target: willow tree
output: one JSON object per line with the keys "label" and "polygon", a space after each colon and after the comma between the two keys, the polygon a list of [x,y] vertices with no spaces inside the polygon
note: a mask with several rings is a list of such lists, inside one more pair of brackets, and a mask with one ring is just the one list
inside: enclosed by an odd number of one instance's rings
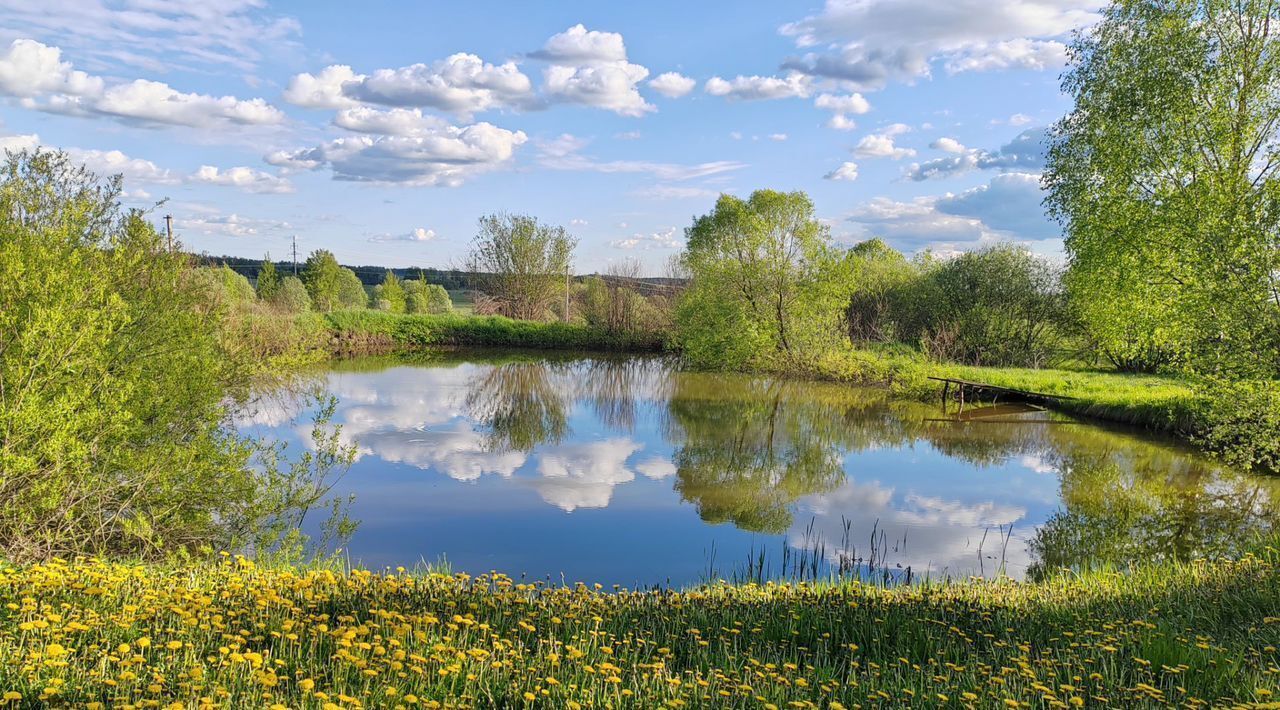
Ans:
{"label": "willow tree", "polygon": [[544,224],[534,217],[525,215],[495,214],[482,217],[466,263],[467,269],[472,272],[479,290],[490,300],[498,314],[520,319],[543,320],[565,296],[573,252],[576,242],[563,227]]}
{"label": "willow tree", "polygon": [[802,192],[785,193],[759,189],[746,200],[722,194],[712,213],[697,218],[686,231],[687,245],[682,264],[692,282],[682,297],[676,313],[678,337],[687,358],[701,364],[733,365],[760,358],[812,356],[827,342],[842,337],[841,316],[849,295],[845,267],[830,243],[829,229],[815,218],[812,201]]}
{"label": "willow tree", "polygon": [[1280,197],[1278,128],[1280,124],[1280,3],[1276,0],[1118,0],[1105,10],[1101,22],[1075,39],[1063,89],[1075,98],[1075,109],[1057,125],[1046,174],[1049,210],[1065,227],[1069,268],[1065,283],[1106,353],[1121,367],[1148,369],[1175,358],[1202,372],[1270,375],[1280,371]]}

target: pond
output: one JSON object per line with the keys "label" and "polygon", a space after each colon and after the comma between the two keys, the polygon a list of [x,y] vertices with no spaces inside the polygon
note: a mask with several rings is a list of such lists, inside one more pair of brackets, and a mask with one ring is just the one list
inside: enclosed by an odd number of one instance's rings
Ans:
{"label": "pond", "polygon": [[[337,363],[320,376],[320,386],[337,400],[333,418],[344,441],[358,448],[358,458],[333,491],[356,496],[350,513],[361,523],[343,551],[353,563],[376,568],[441,563],[471,574],[497,570],[519,577],[636,586],[693,584],[707,580],[850,574],[883,581],[999,574],[1033,579],[1050,570],[1229,554],[1254,531],[1273,527],[1280,514],[1280,482],[1227,470],[1176,445],[1134,432],[1015,405],[944,413],[940,405],[894,400],[883,390],[744,375],[684,372],[666,358],[473,354],[356,359]],[[291,404],[287,397],[269,397],[241,423],[245,432],[283,441],[293,452],[309,444],[314,405]]]}

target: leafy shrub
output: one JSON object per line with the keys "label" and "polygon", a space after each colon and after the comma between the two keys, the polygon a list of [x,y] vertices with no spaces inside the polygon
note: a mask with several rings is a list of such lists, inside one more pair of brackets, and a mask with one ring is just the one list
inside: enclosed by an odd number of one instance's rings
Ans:
{"label": "leafy shrub", "polygon": [[433,314],[447,314],[453,312],[453,304],[448,292],[443,286],[436,284],[426,284],[425,291],[427,303],[427,309],[422,312]]}
{"label": "leafy shrub", "polygon": [[269,301],[279,289],[281,276],[268,255],[264,259],[258,273],[255,286],[259,299],[265,301]]}
{"label": "leafy shrub", "polygon": [[338,276],[338,304],[340,308],[348,310],[368,308],[369,296],[362,282],[354,271],[345,267],[340,269]]}
{"label": "leafy shrub", "polygon": [[224,266],[197,268],[190,270],[188,277],[193,285],[209,302],[232,306],[244,305],[256,299],[256,291],[246,277]]}
{"label": "leafy shrub", "polygon": [[249,284],[228,269],[191,269],[185,256],[165,250],[163,240],[140,212],[119,209],[120,178],[101,180],[59,152],[11,153],[0,173],[0,371],[0,547],[10,559],[36,559],[85,553],[154,556],[174,551],[235,544],[283,511],[273,505],[302,502],[303,477],[271,478],[275,469],[250,466],[256,447],[226,427],[233,413],[274,359],[256,352],[235,319],[256,309]]}
{"label": "leafy shrub", "polygon": [[340,295],[343,281],[342,268],[332,253],[326,250],[321,249],[313,251],[304,264],[301,275],[301,279],[306,288],[312,306],[315,310],[323,312],[331,311],[341,307]]}
{"label": "leafy shrub", "polygon": [[406,313],[406,291],[400,279],[392,271],[387,271],[384,276],[383,282],[373,289],[372,299],[378,310],[394,313]]}
{"label": "leafy shrub", "polygon": [[618,335],[642,335],[655,338],[669,329],[668,296],[660,290],[648,297],[637,290],[650,284],[640,280],[641,269],[638,262],[629,260],[613,265],[605,276],[591,276],[586,279],[578,296],[578,309],[587,325]]}
{"label": "leafy shrub", "polygon": [[412,314],[446,314],[452,312],[453,305],[448,293],[443,287],[437,284],[429,284],[419,279],[403,281],[403,286],[406,297],[406,312]]}
{"label": "leafy shrub", "polygon": [[849,336],[853,342],[893,342],[910,324],[899,322],[911,312],[899,302],[907,292],[904,287],[920,277],[920,267],[879,239],[872,239],[855,245],[848,253],[849,275],[852,291],[846,317]]}
{"label": "leafy shrub", "polygon": [[458,346],[585,350],[658,350],[663,346],[660,339],[614,334],[581,324],[514,320],[499,316],[428,315],[424,314],[405,315],[374,311],[336,312],[327,314],[325,321],[330,330],[339,336],[377,335],[390,337],[393,342],[405,347]]}
{"label": "leafy shrub", "polygon": [[1280,381],[1214,381],[1199,390],[1200,399],[1197,417],[1198,440],[1201,445],[1219,455],[1230,464],[1246,469],[1255,468],[1275,473],[1280,471]]}
{"label": "leafy shrub", "polygon": [[269,303],[278,310],[287,313],[302,313],[311,310],[311,301],[306,287],[298,277],[288,276],[282,279],[274,295],[270,298]]}

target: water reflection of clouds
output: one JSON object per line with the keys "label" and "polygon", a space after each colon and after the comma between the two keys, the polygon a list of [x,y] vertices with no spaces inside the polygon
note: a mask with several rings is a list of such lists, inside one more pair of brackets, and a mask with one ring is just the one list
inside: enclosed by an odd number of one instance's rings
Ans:
{"label": "water reflection of clouds", "polygon": [[[527,477],[528,485],[548,503],[566,511],[608,506],[615,487],[634,480],[637,472],[654,480],[674,475],[677,469],[668,459],[650,455],[631,468],[626,463],[645,446],[627,437],[535,447],[528,453],[494,445],[487,427],[471,418],[467,402],[468,388],[494,370],[492,366],[470,365],[451,368],[396,368],[374,373],[334,373],[329,380],[329,390],[339,401],[334,423],[342,426],[343,441],[358,446],[359,455],[439,473],[458,481],[474,481],[487,474],[510,478],[530,463],[537,475]],[[650,383],[641,389],[656,397],[655,387]],[[310,428],[300,428],[299,435],[309,440]]]}
{"label": "water reflection of clouds", "polygon": [[[999,529],[1024,521],[1028,511],[1021,506],[993,501],[965,502],[908,492],[901,494],[877,481],[862,483],[850,478],[833,492],[800,498],[795,522],[787,534],[788,544],[796,548],[812,547],[817,540],[824,544],[830,561],[836,563],[842,553],[865,559],[869,556],[872,530],[883,532],[888,550],[887,562],[892,565],[910,566],[915,574],[951,572],[965,574],[978,569],[993,575],[998,569],[1002,555],[1009,574],[1020,575],[1030,562],[1024,539],[1016,534],[1006,547],[1001,543]],[[850,548],[841,550],[847,528]],[[984,561],[978,559],[979,544],[983,546]]]}
{"label": "water reflection of clouds", "polygon": [[1058,465],[1041,453],[1036,452],[1022,455],[1017,462],[1024,468],[1030,471],[1041,474],[1056,474],[1060,471]]}
{"label": "water reflection of clouds", "polygon": [[466,423],[460,421],[443,428],[422,430],[380,430],[362,435],[359,440],[361,450],[388,462],[405,464],[426,470],[435,470],[459,481],[473,481],[486,474],[495,474],[508,478],[526,462],[526,454],[515,451],[491,451],[486,448],[486,437]]}
{"label": "water reflection of clouds", "polygon": [[658,480],[676,475],[678,470],[674,463],[668,459],[661,457],[653,456],[645,459],[636,464],[635,468],[637,472],[651,479]]}
{"label": "water reflection of clouds", "polygon": [[569,512],[579,508],[603,508],[609,504],[615,486],[632,481],[636,474],[626,466],[627,459],[644,447],[640,444],[625,437],[606,440],[554,446],[543,450],[538,454],[538,471],[542,478],[533,480],[531,484],[547,502]]}

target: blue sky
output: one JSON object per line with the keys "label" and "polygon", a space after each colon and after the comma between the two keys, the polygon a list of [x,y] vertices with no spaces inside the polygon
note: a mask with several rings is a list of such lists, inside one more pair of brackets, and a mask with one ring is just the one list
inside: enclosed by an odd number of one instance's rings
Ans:
{"label": "blue sky", "polygon": [[580,241],[574,268],[584,274],[633,257],[655,276],[683,243],[683,229],[724,191],[744,196],[759,188],[807,191],[839,243],[880,235],[907,253],[926,248],[948,253],[1010,238],[1046,254],[1060,251],[1059,229],[1044,218],[1039,202],[1044,130],[1070,107],[1058,87],[1071,31],[1096,21],[1096,0],[832,0],[828,2],[454,3],[111,0],[0,0],[0,147],[62,147],[100,173],[124,173],[129,205],[145,207],[169,198],[152,216],[170,214],[186,247],[214,254],[285,257],[296,234],[300,253],[327,247],[346,263],[447,267],[461,261],[481,214],[520,211],[566,226]]}

